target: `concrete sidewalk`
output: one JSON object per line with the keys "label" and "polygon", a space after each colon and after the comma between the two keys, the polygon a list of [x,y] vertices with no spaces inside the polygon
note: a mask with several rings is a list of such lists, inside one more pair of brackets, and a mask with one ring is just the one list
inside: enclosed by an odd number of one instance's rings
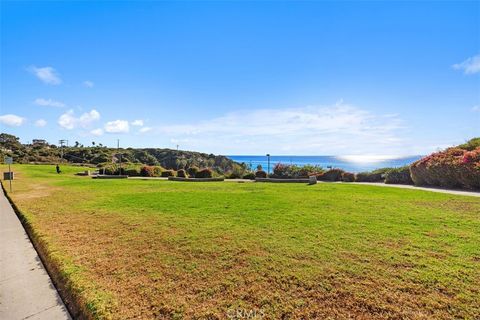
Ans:
{"label": "concrete sidewalk", "polygon": [[399,188],[416,190],[420,190],[434,192],[450,194],[467,196],[480,197],[480,192],[473,191],[457,190],[448,189],[433,187],[421,187],[412,185],[392,184],[379,183],[361,182],[351,182],[351,184],[370,185],[374,186],[387,187]]}
{"label": "concrete sidewalk", "polygon": [[72,319],[44,267],[36,251],[32,245],[23,227],[1,189],[0,190],[0,319],[16,320],[25,319],[45,320]]}

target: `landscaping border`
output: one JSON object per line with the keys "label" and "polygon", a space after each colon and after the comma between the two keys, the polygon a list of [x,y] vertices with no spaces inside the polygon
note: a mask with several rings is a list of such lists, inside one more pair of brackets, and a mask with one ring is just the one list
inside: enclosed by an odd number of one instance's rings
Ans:
{"label": "landscaping border", "polygon": [[255,182],[263,182],[282,183],[308,183],[311,181],[307,178],[297,178],[293,179],[269,178],[255,178]]}
{"label": "landscaping border", "polygon": [[174,177],[171,176],[167,178],[170,181],[174,181],[193,182],[218,182],[226,180],[223,178],[192,178]]}
{"label": "landscaping border", "polygon": [[95,175],[91,177],[94,179],[126,179],[130,176],[126,175]]}
{"label": "landscaping border", "polygon": [[65,276],[62,276],[61,267],[51,259],[49,250],[44,240],[41,239],[38,234],[33,228],[27,218],[16,205],[12,199],[6,191],[3,180],[0,180],[0,183],[2,191],[9,202],[27,234],[32,244],[45,268],[57,291],[73,319],[95,319],[95,315],[82,303],[82,298],[78,295],[69,290],[70,282]]}

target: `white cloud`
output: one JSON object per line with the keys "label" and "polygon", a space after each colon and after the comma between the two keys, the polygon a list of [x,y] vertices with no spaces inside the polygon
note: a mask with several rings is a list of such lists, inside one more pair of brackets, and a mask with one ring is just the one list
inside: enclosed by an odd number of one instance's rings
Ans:
{"label": "white cloud", "polygon": [[142,120],[133,120],[135,121],[131,122],[131,125],[134,126],[142,126],[144,125],[144,121]]}
{"label": "white cloud", "polygon": [[128,121],[124,120],[114,120],[116,121],[111,121],[106,123],[104,127],[105,131],[105,132],[112,133],[128,133],[129,131],[129,125]]}
{"label": "white cloud", "polygon": [[25,118],[12,114],[7,114],[0,116],[0,123],[4,125],[12,127],[17,126],[21,126],[26,120]]}
{"label": "white cloud", "polygon": [[34,104],[41,106],[61,107],[64,107],[65,105],[65,104],[59,101],[57,101],[50,99],[38,98],[34,100]]}
{"label": "white cloud", "polygon": [[471,110],[471,111],[476,112],[480,112],[480,105],[475,105],[477,106],[473,106]]}
{"label": "white cloud", "polygon": [[139,129],[140,134],[141,133],[145,133],[150,131],[153,129],[150,127],[143,127]]}
{"label": "white cloud", "polygon": [[103,131],[101,128],[96,128],[98,129],[91,130],[90,133],[95,136],[99,136],[103,135],[104,132]]}
{"label": "white cloud", "polygon": [[94,122],[100,119],[100,113],[93,108],[90,112],[84,113],[79,117],[76,117],[73,110],[70,110],[60,116],[58,120],[58,124],[62,127],[69,130],[79,127],[86,128]]}
{"label": "white cloud", "polygon": [[94,83],[91,81],[87,80],[83,82],[83,85],[88,88],[90,88],[94,87]]}
{"label": "white cloud", "polygon": [[36,120],[34,125],[37,127],[45,127],[47,125],[47,121],[43,119],[38,119],[40,120]]}
{"label": "white cloud", "polygon": [[333,154],[340,155],[363,154],[397,154],[408,151],[403,149],[405,143],[396,135],[403,127],[398,115],[378,115],[360,108],[340,102],[332,106],[312,106],[300,108],[276,109],[263,109],[230,113],[220,117],[193,124],[168,125],[157,129],[156,132],[176,141],[183,141],[184,148],[212,152],[218,152],[226,154],[263,154],[270,152],[280,154]]}
{"label": "white cloud", "polygon": [[471,57],[460,63],[456,64],[455,63],[452,67],[456,70],[461,70],[466,74],[472,74],[479,73],[480,71],[480,54],[477,55],[472,57]]}
{"label": "white cloud", "polygon": [[62,83],[62,81],[60,77],[55,69],[51,67],[38,67],[32,66],[27,69],[33,74],[40,80],[46,84],[54,85],[58,85]]}

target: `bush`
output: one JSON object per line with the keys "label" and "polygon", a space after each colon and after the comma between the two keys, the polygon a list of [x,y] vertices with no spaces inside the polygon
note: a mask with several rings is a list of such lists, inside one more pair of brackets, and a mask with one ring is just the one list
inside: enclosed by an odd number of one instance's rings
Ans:
{"label": "bush", "polygon": [[267,178],[267,173],[263,170],[259,170],[255,172],[255,178]]}
{"label": "bush", "polygon": [[347,182],[354,182],[355,180],[355,175],[353,173],[347,172],[343,172],[341,175],[342,181]]}
{"label": "bush", "polygon": [[251,172],[246,174],[243,177],[243,179],[255,180],[255,173]]}
{"label": "bush", "polygon": [[155,166],[153,167],[154,175],[155,177],[159,177],[161,176],[163,171],[165,171],[163,170],[165,169],[160,166]]}
{"label": "bush", "polygon": [[286,178],[307,178],[311,175],[317,175],[323,172],[323,170],[321,167],[309,165],[300,166],[294,165],[286,165],[281,163],[277,163],[274,167],[272,177],[277,178],[285,179]]}
{"label": "bush", "polygon": [[411,176],[415,185],[427,185],[453,188],[480,189],[480,147],[470,150],[454,147],[430,155],[415,162],[410,166]]}
{"label": "bush", "polygon": [[198,178],[212,178],[212,170],[208,168],[205,168],[198,171],[195,177]]}
{"label": "bush", "polygon": [[355,181],[358,182],[383,182],[384,180],[383,175],[385,175],[381,173],[369,172],[360,172],[362,173],[357,173],[355,176]]}
{"label": "bush", "polygon": [[410,170],[409,166],[404,166],[406,167],[397,168],[389,170],[385,175],[385,183],[388,184],[402,184],[413,185],[413,181],[410,174]]}
{"label": "bush", "polygon": [[480,147],[480,137],[476,138],[474,138],[465,143],[458,146],[458,148],[463,149],[468,151],[472,151]]}
{"label": "bush", "polygon": [[154,168],[153,166],[142,166],[140,170],[140,175],[144,177],[154,177],[155,173]]}
{"label": "bush", "polygon": [[188,178],[188,175],[184,169],[181,169],[177,171],[177,177],[186,178]]}
{"label": "bush", "polygon": [[129,176],[140,176],[141,174],[140,169],[138,168],[128,168],[124,170],[124,174],[125,174]]}
{"label": "bush", "polygon": [[187,169],[188,176],[192,177],[196,177],[196,175],[199,170],[199,168],[195,166],[192,166]]}
{"label": "bush", "polygon": [[161,172],[161,177],[168,177],[173,176],[171,177],[175,176],[175,171],[173,170],[166,170]]}
{"label": "bush", "polygon": [[342,174],[346,172],[345,171],[340,169],[331,169],[319,175],[317,175],[317,179],[323,181],[342,181]]}

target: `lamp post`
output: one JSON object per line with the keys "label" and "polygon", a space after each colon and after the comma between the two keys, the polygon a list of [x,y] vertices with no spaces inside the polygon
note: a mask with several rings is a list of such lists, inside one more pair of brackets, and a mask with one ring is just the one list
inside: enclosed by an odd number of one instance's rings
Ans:
{"label": "lamp post", "polygon": [[267,176],[270,174],[270,154],[266,154],[266,155],[268,159]]}

